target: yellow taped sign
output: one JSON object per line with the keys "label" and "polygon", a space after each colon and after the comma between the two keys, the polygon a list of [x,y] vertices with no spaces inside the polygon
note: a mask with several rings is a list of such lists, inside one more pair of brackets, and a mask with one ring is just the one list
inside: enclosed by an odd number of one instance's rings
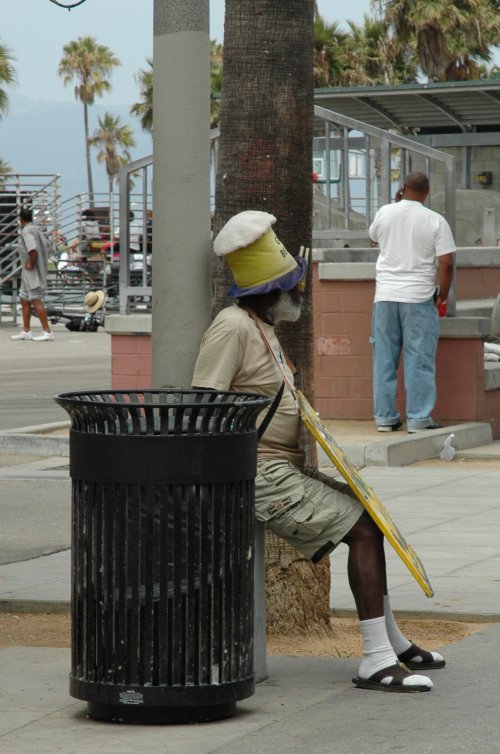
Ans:
{"label": "yellow taped sign", "polygon": [[383,504],[372,489],[362,478],[355,467],[335,441],[303,394],[298,390],[297,394],[302,421],[326,453],[329,458],[339,471],[396,552],[427,596],[432,597],[434,593],[421,561],[413,549],[406,541]]}

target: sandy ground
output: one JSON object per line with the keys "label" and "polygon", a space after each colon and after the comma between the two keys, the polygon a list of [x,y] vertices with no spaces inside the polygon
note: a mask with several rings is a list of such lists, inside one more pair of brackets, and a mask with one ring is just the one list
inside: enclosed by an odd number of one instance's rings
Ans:
{"label": "sandy ground", "polygon": [[[54,614],[0,613],[0,649],[12,646],[51,647],[70,647],[70,614]],[[334,618],[332,620],[333,636],[328,638],[320,637],[269,637],[267,645],[269,654],[309,656],[356,657],[361,656],[361,645],[357,621],[353,618]],[[435,649],[457,641],[485,627],[486,623],[472,623],[427,619],[400,619],[400,626],[407,637],[424,648]]]}
{"label": "sandy ground", "polygon": [[[269,637],[267,643],[267,650],[269,654],[280,655],[347,657],[360,657],[362,653],[360,634],[356,618],[331,618],[333,636],[328,638],[318,637]],[[463,638],[484,628],[487,624],[483,623],[471,623],[430,619],[400,619],[398,622],[405,636],[415,643],[425,649],[438,649]]]}

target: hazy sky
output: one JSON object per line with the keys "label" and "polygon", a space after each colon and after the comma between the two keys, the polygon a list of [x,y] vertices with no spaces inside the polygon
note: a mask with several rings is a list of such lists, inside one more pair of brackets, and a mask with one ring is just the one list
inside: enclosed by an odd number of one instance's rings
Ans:
{"label": "hazy sky", "polygon": [[[153,0],[88,0],[82,5],[70,11],[60,8],[47,0],[0,0],[0,40],[11,48],[16,58],[15,64],[18,75],[18,86],[11,91],[35,99],[74,102],[73,85],[64,86],[62,80],[57,74],[57,67],[62,55],[63,45],[79,36],[94,35],[100,43],[109,47],[123,64],[113,72],[112,81],[113,91],[105,96],[106,104],[123,104],[135,101],[138,89],[133,75],[146,66],[146,58],[152,56],[152,30]],[[319,0],[318,7],[325,20],[345,23],[346,17],[359,23],[370,8],[370,0],[351,0],[347,3],[330,0]],[[210,36],[223,42],[224,0],[210,0]]]}

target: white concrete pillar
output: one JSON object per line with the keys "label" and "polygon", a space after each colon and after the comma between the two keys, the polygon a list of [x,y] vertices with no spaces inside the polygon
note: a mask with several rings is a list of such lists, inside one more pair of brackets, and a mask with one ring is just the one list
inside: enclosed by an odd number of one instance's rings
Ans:
{"label": "white concrete pillar", "polygon": [[202,335],[209,323],[211,288],[209,266],[211,247],[210,223],[209,144],[210,85],[209,70],[209,0],[154,0],[154,117],[153,140],[154,165],[153,184],[153,245],[152,386],[190,386],[193,368]]}
{"label": "white concrete pillar", "polygon": [[[189,387],[201,337],[210,322],[211,294],[210,257],[211,253],[209,159],[210,147],[209,126],[210,99],[209,58],[209,0],[154,0],[154,43],[153,47],[154,105],[153,149],[154,159],[153,196],[153,300],[152,323],[152,387],[172,386]],[[255,571],[255,668],[257,682],[267,677],[266,658],[266,629],[264,535],[263,527],[257,524]]]}

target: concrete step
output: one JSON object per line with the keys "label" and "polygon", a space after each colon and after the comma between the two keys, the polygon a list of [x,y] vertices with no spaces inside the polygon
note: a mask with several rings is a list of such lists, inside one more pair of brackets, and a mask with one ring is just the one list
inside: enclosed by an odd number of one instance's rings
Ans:
{"label": "concrete step", "polygon": [[457,453],[457,458],[463,458],[473,460],[500,460],[500,440],[496,440],[491,443],[463,450]]}
{"label": "concrete step", "polygon": [[[366,466],[404,466],[419,461],[438,457],[449,434],[454,434],[452,445],[462,456],[462,451],[480,447],[482,455],[476,457],[500,457],[500,440],[493,444],[491,426],[485,422],[469,422],[446,426],[441,429],[408,434],[405,429],[392,433],[377,433],[373,422],[325,420],[326,429],[346,454],[353,464],[359,468]],[[52,457],[69,457],[69,422],[58,422],[44,425],[25,427],[0,432],[0,453]],[[330,462],[322,448],[318,446],[318,463],[320,467],[329,466]],[[492,445],[491,454],[487,456],[487,449]]]}
{"label": "concrete step", "polygon": [[456,316],[481,317],[490,317],[496,299],[472,299],[470,300],[459,300],[456,304]]}
{"label": "concrete step", "polygon": [[[487,422],[470,422],[447,426],[437,430],[428,431],[424,430],[414,434],[408,434],[405,429],[385,435],[377,433],[373,424],[362,434],[355,438],[341,431],[336,432],[335,421],[331,420],[325,423],[329,432],[354,465],[359,468],[366,466],[404,466],[415,462],[439,457],[446,439],[450,434],[454,435],[452,446],[458,451],[492,444],[492,430]],[[318,446],[318,463],[320,467],[331,465],[324,450]]]}
{"label": "concrete step", "polygon": [[44,457],[54,456],[69,457],[69,433],[70,421],[46,423],[45,425],[27,426],[0,432],[0,453],[18,455],[28,455]]}

